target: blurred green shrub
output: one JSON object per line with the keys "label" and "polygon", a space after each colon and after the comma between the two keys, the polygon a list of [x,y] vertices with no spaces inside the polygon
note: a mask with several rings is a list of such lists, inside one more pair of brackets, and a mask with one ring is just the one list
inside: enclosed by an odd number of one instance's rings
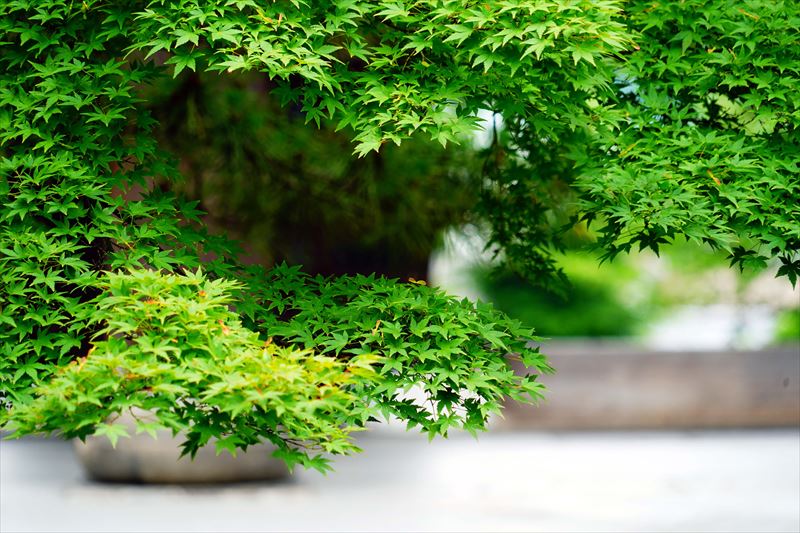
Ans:
{"label": "blurred green shrub", "polygon": [[779,343],[788,342],[800,342],[800,307],[794,309],[785,311],[779,315],[776,328],[775,341]]}
{"label": "blurred green shrub", "polygon": [[800,309],[787,310],[769,299],[769,294],[754,290],[755,272],[730,269],[725,252],[679,238],[672,246],[661,251],[659,259],[649,251],[618,258],[598,266],[596,258],[580,251],[592,238],[591,233],[579,234],[573,231],[568,250],[557,258],[557,266],[563,269],[570,282],[561,294],[537,287],[520,277],[483,268],[475,269],[475,280],[481,293],[500,310],[536,329],[537,334],[547,337],[576,336],[614,337],[643,334],[656,321],[669,318],[679,308],[689,305],[708,305],[721,302],[732,306],[771,305],[776,315],[776,342],[796,342],[800,337]]}
{"label": "blurred green shrub", "polygon": [[637,278],[637,273],[629,261],[616,261],[598,266],[596,258],[584,253],[571,251],[561,256],[559,263],[571,282],[561,295],[536,286],[513,274],[494,274],[484,269],[476,270],[475,276],[480,290],[497,308],[527,325],[535,326],[537,334],[547,337],[608,337],[633,335],[640,329],[648,315],[645,304],[626,297],[629,283]]}

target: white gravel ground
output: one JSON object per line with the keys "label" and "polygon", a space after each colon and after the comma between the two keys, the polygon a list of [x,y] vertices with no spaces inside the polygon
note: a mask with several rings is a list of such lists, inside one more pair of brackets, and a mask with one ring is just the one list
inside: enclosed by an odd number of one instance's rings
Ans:
{"label": "white gravel ground", "polygon": [[463,435],[430,444],[422,437],[385,431],[361,437],[364,454],[337,460],[336,471],[326,477],[302,471],[290,482],[206,487],[103,485],[85,480],[68,444],[54,441],[5,441],[0,444],[0,532],[62,532],[367,531],[800,531],[800,431],[795,429],[755,431],[580,433],[488,433],[478,441]]}

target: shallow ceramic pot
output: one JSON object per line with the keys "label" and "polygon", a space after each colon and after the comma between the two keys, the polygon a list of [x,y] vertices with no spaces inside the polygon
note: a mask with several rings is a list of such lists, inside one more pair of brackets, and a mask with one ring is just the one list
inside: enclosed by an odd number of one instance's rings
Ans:
{"label": "shallow ceramic pot", "polygon": [[[156,439],[145,433],[136,435],[134,419],[130,414],[124,414],[114,422],[128,426],[130,438],[120,438],[115,449],[105,436],[90,436],[83,442],[76,440],[74,446],[77,456],[89,476],[93,479],[101,481],[139,483],[217,483],[283,479],[289,475],[284,462],[271,456],[275,448],[265,444],[249,447],[246,452],[239,452],[234,459],[226,450],[217,456],[213,440],[199,450],[193,460],[186,456],[180,458],[182,437],[173,437],[169,430],[158,431]],[[137,417],[148,416],[145,412]]]}

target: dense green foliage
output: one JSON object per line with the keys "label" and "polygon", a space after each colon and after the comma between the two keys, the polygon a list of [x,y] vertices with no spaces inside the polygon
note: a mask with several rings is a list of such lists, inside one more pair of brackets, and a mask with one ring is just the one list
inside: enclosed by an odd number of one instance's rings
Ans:
{"label": "dense green foliage", "polygon": [[725,250],[733,264],[761,269],[771,258],[780,258],[779,273],[795,283],[800,270],[800,135],[800,28],[799,3],[752,0],[744,2],[684,0],[663,2],[625,1],[625,22],[630,43],[626,51],[599,64],[585,96],[574,96],[586,105],[580,123],[572,116],[564,116],[562,133],[554,135],[523,114],[510,115],[506,132],[487,153],[487,175],[492,178],[487,216],[496,225],[492,243],[502,246],[518,270],[542,274],[554,269],[549,251],[562,249],[562,222],[569,216],[599,223],[599,243],[609,258],[638,246],[659,252],[659,247],[681,236]]}
{"label": "dense green foliage", "polygon": [[[268,273],[252,267],[248,286],[220,279],[211,281],[199,272],[167,276],[149,269],[109,275],[95,284],[103,292],[90,303],[95,308],[86,321],[96,328],[90,352],[56,371],[54,377],[36,388],[33,400],[17,403],[10,413],[11,426],[19,435],[34,432],[58,432],[69,438],[106,433],[113,442],[127,434],[124,425],[113,424],[114,417],[130,409],[151,411],[156,419],[138,420],[137,429],[150,432],[163,427],[186,433],[185,451],[192,453],[215,436],[217,449],[237,450],[267,439],[278,446],[280,458],[325,470],[328,461],[319,452],[344,453],[355,450],[347,435],[378,415],[393,415],[433,435],[446,435],[452,427],[474,432],[485,427],[488,415],[499,410],[503,396],[530,402],[543,397],[536,374],[518,376],[504,355],[512,351],[525,365],[546,372],[551,370],[544,357],[528,345],[534,333],[490,308],[456,300],[424,286],[372,277],[313,278],[283,264]],[[270,334],[266,340],[257,331]]]}
{"label": "dense green foliage", "polygon": [[104,291],[89,322],[100,326],[89,354],[60,369],[52,380],[41,386],[34,401],[14,407],[13,426],[19,433],[57,431],[68,437],[82,437],[94,433],[108,435],[112,442],[128,434],[124,425],[112,423],[117,415],[130,409],[152,411],[156,420],[137,419],[137,432],[152,432],[163,427],[186,431],[185,451],[193,453],[214,435],[217,449],[235,450],[267,439],[278,446],[282,457],[324,469],[325,458],[312,454],[321,451],[341,453],[355,449],[346,437],[353,427],[342,423],[348,419],[363,423],[369,416],[369,404],[348,389],[355,381],[369,381],[377,377],[370,365],[377,358],[371,354],[356,355],[347,361],[265,343],[258,334],[242,326],[237,315],[228,308],[239,285],[230,281],[205,279],[200,272],[180,276],[141,271],[125,274],[113,274],[99,282]]}
{"label": "dense green foliage", "polygon": [[761,266],[771,257],[781,257],[780,273],[795,281],[800,269],[800,92],[800,5],[795,2],[753,0],[736,4],[722,0],[711,2],[689,1],[660,3],[654,6],[644,2],[631,4],[629,25],[636,31],[638,48],[622,66],[617,79],[632,90],[614,92],[616,105],[627,117],[625,126],[613,134],[606,134],[601,147],[614,157],[593,160],[579,178],[577,187],[586,193],[583,210],[604,217],[602,242],[612,256],[636,243],[658,250],[658,244],[671,242],[678,234],[728,251],[734,264]]}
{"label": "dense green foliage", "polygon": [[501,398],[508,397],[522,401],[539,400],[544,387],[536,381],[537,374],[516,376],[504,355],[511,353],[526,366],[541,372],[551,371],[545,357],[527,344],[534,338],[533,330],[503,316],[489,305],[457,300],[420,283],[402,283],[372,276],[326,278],[319,276],[312,278],[296,269],[281,265],[266,273],[257,268],[251,285],[253,309],[239,308],[252,322],[252,328],[267,332],[277,344],[315,349],[322,353],[348,358],[372,354],[382,356],[377,385],[369,385],[366,394],[386,414],[396,415],[411,427],[418,425],[432,436],[460,427],[472,432],[484,427],[489,414],[499,410]]}
{"label": "dense green foliage", "polygon": [[[93,373],[121,386],[115,409],[134,398],[156,402],[108,374],[119,343],[96,335],[114,326],[98,320],[98,300],[108,289],[105,271],[165,271],[167,278],[133,273],[153,283],[181,284],[167,273],[202,267],[211,279],[237,279],[242,285],[234,305],[249,333],[226,314],[241,343],[275,339],[288,346],[299,344],[345,357],[372,351],[386,356],[376,385],[342,382],[329,359],[299,358],[293,348],[275,352],[277,358],[304,371],[330,365],[330,384],[343,384],[342,402],[359,395],[435,435],[454,425],[478,430],[504,394],[540,393],[533,379],[513,377],[501,355],[518,349],[537,372],[549,370],[542,358],[523,349],[527,332],[490,310],[458,303],[428,289],[368,278],[316,279],[279,269],[271,273],[239,267],[235,246],[203,229],[196,205],[170,193],[161,185],[179,178],[178,165],[155,141],[156,122],[141,100],[147,85],[169,73],[255,71],[268,78],[273,95],[314,123],[325,121],[351,133],[360,156],[419,132],[446,145],[476,128],[479,108],[501,113],[507,126],[486,152],[483,214],[511,266],[538,279],[557,273],[549,254],[560,247],[563,223],[580,217],[601,223],[601,242],[610,257],[637,244],[655,249],[680,234],[727,250],[736,264],[760,266],[770,258],[781,258],[781,272],[794,282],[800,269],[798,91],[800,8],[795,2],[700,0],[674,2],[559,0],[455,1],[451,0],[387,1],[130,0],[126,1],[8,0],[0,6],[0,392],[16,411],[49,413],[47,422],[28,423],[27,430],[61,428],[73,435],[104,427],[94,413],[81,421],[68,414],[82,396],[63,402],[43,396],[46,391],[79,387],[84,378],[71,362],[86,355]],[[235,446],[276,435],[269,423],[251,433],[248,415],[216,407],[212,434]],[[237,365],[260,365],[259,354],[241,362],[209,346],[203,358],[220,372],[237,373]],[[341,441],[324,409],[317,427],[296,435],[324,446]],[[416,383],[434,404],[425,413],[407,403],[401,392]],[[299,402],[325,378],[310,371],[297,389]],[[174,427],[190,430],[199,418],[164,410]],[[123,351],[130,364],[156,365],[144,350]],[[200,401],[204,393],[194,387],[178,403]],[[176,314],[173,322],[191,328],[202,324]],[[141,320],[139,304],[129,302],[130,320]],[[166,377],[185,368],[179,356]],[[186,330],[187,356],[197,353]],[[297,429],[288,413],[287,439]],[[315,431],[328,427],[331,441]]]}

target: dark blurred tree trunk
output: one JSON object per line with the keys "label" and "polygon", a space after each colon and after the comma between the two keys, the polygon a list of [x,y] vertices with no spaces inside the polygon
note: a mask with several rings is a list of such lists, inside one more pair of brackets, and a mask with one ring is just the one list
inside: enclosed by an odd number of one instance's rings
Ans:
{"label": "dark blurred tree trunk", "polygon": [[389,145],[360,159],[352,155],[352,142],[344,132],[336,133],[331,125],[306,124],[299,104],[280,108],[270,93],[270,82],[262,77],[217,77],[192,73],[154,88],[152,111],[162,125],[160,142],[180,158],[180,167],[187,179],[182,192],[201,203],[209,227],[243,241],[246,262],[301,264],[308,273],[330,275],[377,273],[389,277],[427,279],[429,257],[443,228],[464,222],[466,212],[474,205],[476,187],[468,182],[469,176],[457,150],[446,151],[429,141],[409,141],[399,147]]}

